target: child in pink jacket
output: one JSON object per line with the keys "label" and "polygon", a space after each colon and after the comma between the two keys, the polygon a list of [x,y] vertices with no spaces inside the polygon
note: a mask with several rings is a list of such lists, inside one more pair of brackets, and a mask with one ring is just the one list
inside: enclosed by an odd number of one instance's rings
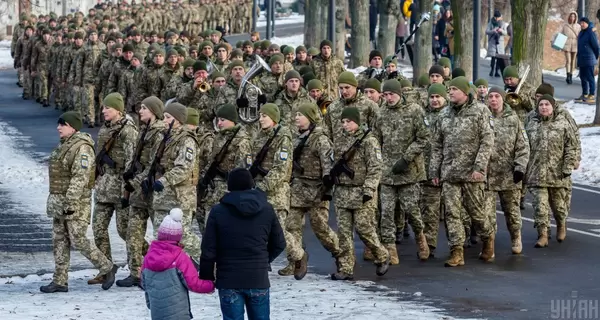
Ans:
{"label": "child in pink jacket", "polygon": [[214,285],[212,281],[199,279],[198,272],[191,259],[183,250],[179,243],[182,239],[183,229],[181,224],[183,213],[181,209],[176,208],[171,210],[170,214],[164,218],[158,230],[158,240],[153,241],[144,259],[141,271],[141,285],[145,292],[147,306],[151,312],[151,319],[156,320],[189,320],[193,318],[191,311],[189,296],[189,291],[200,293],[214,293]]}

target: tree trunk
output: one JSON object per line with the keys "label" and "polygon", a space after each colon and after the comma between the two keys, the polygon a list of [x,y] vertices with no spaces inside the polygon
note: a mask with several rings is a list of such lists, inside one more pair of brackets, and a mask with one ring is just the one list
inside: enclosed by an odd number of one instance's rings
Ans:
{"label": "tree trunk", "polygon": [[306,12],[304,26],[304,32],[305,36],[304,38],[304,42],[307,46],[312,47],[318,46],[321,39],[318,39],[318,27],[319,29],[318,16],[319,4],[320,0],[306,0],[305,11]]}
{"label": "tree trunk", "polygon": [[345,22],[347,9],[346,5],[346,1],[338,0],[336,2],[336,16],[335,29],[336,53],[335,51],[336,56],[344,61],[345,59],[345,54],[346,32]]}
{"label": "tree trunk", "polygon": [[511,0],[511,9],[513,21],[518,21],[521,23],[512,23],[513,33],[513,47],[512,64],[519,66],[527,60],[527,52],[529,33],[531,27],[530,14],[527,13],[530,8],[528,4],[530,0]]}
{"label": "tree trunk", "polygon": [[368,63],[368,59],[370,47],[369,34],[369,0],[350,0],[350,14],[352,23],[351,32],[351,46],[352,48],[349,66],[351,68],[356,68],[360,66],[366,66]]}
{"label": "tree trunk", "polygon": [[[416,36],[413,48],[417,50],[414,55],[416,59],[413,68],[413,85],[416,85],[420,75],[427,74],[432,64],[432,25],[433,25],[432,21],[428,21],[421,24],[420,28],[417,31],[414,36]],[[431,12],[433,7],[433,2],[429,1],[422,1],[418,7],[418,12],[414,12],[411,14],[417,14],[420,20],[421,12]]]}
{"label": "tree trunk", "polygon": [[472,74],[473,64],[473,1],[452,1],[451,3],[453,16],[454,34],[454,68],[462,68],[465,72],[465,73],[469,79]]}
{"label": "tree trunk", "polygon": [[319,40],[319,41],[328,38],[327,30],[328,30],[329,1],[327,0],[317,0],[319,6],[320,20],[319,20],[314,24],[319,32],[318,34]]}
{"label": "tree trunk", "polygon": [[529,38],[527,45],[528,59],[530,70],[526,82],[536,88],[542,83],[543,65],[545,33],[548,19],[548,12],[550,8],[550,0],[529,0],[529,4],[531,7],[530,15],[531,23]]}
{"label": "tree trunk", "polygon": [[384,57],[395,54],[396,34],[396,29],[398,22],[398,16],[400,13],[399,2],[396,0],[378,0],[379,20],[379,27],[377,41],[377,47]]}

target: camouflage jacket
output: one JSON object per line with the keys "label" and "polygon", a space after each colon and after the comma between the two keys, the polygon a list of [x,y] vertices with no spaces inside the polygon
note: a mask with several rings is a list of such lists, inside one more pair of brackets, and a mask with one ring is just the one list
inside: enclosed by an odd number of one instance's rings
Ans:
{"label": "camouflage jacket", "polygon": [[[172,98],[176,98],[179,88],[186,87],[191,83],[193,86],[193,78],[189,78],[184,74],[180,76],[175,76],[171,78],[165,89],[165,95],[166,101]],[[189,107],[188,102],[185,103],[179,100],[177,100],[181,103]]]}
{"label": "camouflage jacket", "polygon": [[334,56],[329,57],[331,58],[325,59],[320,55],[311,60],[311,66],[317,79],[321,80],[324,86],[324,93],[326,93],[331,97],[338,97],[338,78],[341,73],[345,71],[344,65],[342,60]]}
{"label": "camouflage jacket", "polygon": [[283,81],[281,79],[281,75],[274,75],[273,73],[265,71],[263,74],[254,80],[256,86],[258,86],[267,97],[267,102],[275,102],[275,96],[284,89],[283,85]]}
{"label": "camouflage jacket", "polygon": [[78,69],[78,65],[81,58],[81,55],[84,51],[84,46],[78,47],[74,46],[72,53],[72,59],[67,79],[68,83],[74,86],[82,86],[83,82],[83,69]]}
{"label": "camouflage jacket", "polygon": [[384,76],[385,69],[381,68],[381,69],[370,67],[363,71],[358,74],[356,78],[358,83],[358,88],[363,90],[365,86],[367,81],[371,78],[375,78],[381,82],[385,81]]}
{"label": "camouflage jacket", "polygon": [[146,56],[148,51],[148,47],[151,45],[143,40],[141,42],[137,43],[133,40],[129,43],[133,46],[134,50],[134,54],[137,54],[141,56],[142,57],[142,61],[139,62],[143,62],[143,61]]}
{"label": "camouflage jacket", "polygon": [[96,79],[96,85],[95,89],[104,96],[108,94],[107,90],[108,84],[109,79],[112,72],[112,69],[116,61],[116,58],[111,56],[110,58],[104,60],[98,72]]}
{"label": "camouflage jacket", "polygon": [[126,70],[130,65],[130,61],[125,60],[123,57],[119,57],[114,64],[108,81],[106,94],[109,94],[115,92],[119,89],[119,81],[121,81],[121,76],[124,70]]}
{"label": "camouflage jacket", "polygon": [[509,106],[505,104],[504,109],[500,115],[493,115],[494,144],[488,168],[487,181],[487,186],[488,190],[498,191],[520,189],[521,183],[515,184],[513,178],[513,174],[516,170],[525,174],[530,153],[528,137],[518,116]]}
{"label": "camouflage jacket", "polygon": [[440,107],[442,108],[435,109],[428,105],[425,109],[425,117],[424,121],[428,131],[429,131],[429,140],[424,150],[425,168],[427,172],[427,184],[431,186],[431,181],[429,181],[435,177],[430,176],[430,172],[429,170],[430,166],[431,154],[431,146],[432,140],[435,136],[435,130],[437,127],[437,123],[440,118],[443,109],[447,107],[447,105]]}
{"label": "camouflage jacket", "polygon": [[42,40],[37,43],[33,51],[31,62],[31,70],[38,72],[48,72],[49,66],[50,61],[49,56],[51,49],[51,44],[47,43]]}
{"label": "camouflage jacket", "polygon": [[154,92],[154,85],[158,80],[159,72],[163,65],[159,65],[152,63],[151,65],[145,68],[142,77],[143,81],[141,81],[138,85],[139,94],[145,96],[143,97],[155,96],[160,98],[160,92]]}
{"label": "camouflage jacket", "polygon": [[[213,148],[207,165],[203,170],[204,173],[208,168],[217,154],[219,153],[227,141],[235,134],[235,135],[227,150],[223,161],[219,165],[218,167],[221,171],[228,172],[235,168],[249,168],[252,163],[252,155],[250,138],[242,125],[237,124],[236,126],[228,129],[219,130],[215,136],[213,144]],[[217,175],[215,180],[226,181],[224,178]]]}
{"label": "camouflage jacket", "polygon": [[275,96],[275,104],[279,107],[281,119],[280,123],[287,126],[294,126],[294,118],[297,111],[302,104],[307,103],[314,103],[314,100],[310,97],[305,89],[301,87],[298,93],[294,97],[290,96],[287,90],[285,89]]}
{"label": "camouflage jacket", "polygon": [[152,92],[154,93],[158,93],[157,97],[159,97],[163,102],[167,101],[166,97],[167,95],[166,89],[168,84],[172,77],[181,76],[182,69],[178,62],[175,66],[171,66],[167,64],[163,65],[161,69],[159,70],[158,75],[155,82],[154,81]]}
{"label": "camouflage jacket", "polygon": [[93,43],[89,42],[85,45],[83,50],[79,53],[79,57],[77,63],[77,73],[82,74],[83,78],[83,84],[90,85],[94,84],[98,73],[97,62],[99,59],[103,50],[106,48],[102,42],[98,41],[97,43]]}
{"label": "camouflage jacket", "polygon": [[[422,107],[415,103],[409,103],[405,100],[401,100],[396,105],[392,106],[387,105],[380,109],[377,118],[373,131],[375,136],[381,145],[381,150],[383,158],[383,172],[381,183],[388,185],[400,185],[416,183],[426,179],[425,165],[423,153],[428,143],[430,137],[426,125],[424,112]],[[394,164],[402,159],[408,164],[408,168],[405,172],[395,175],[392,171]]]}
{"label": "camouflage jacket", "polygon": [[334,145],[335,154],[340,154],[341,150],[337,146],[345,145],[342,141],[346,141],[349,137],[344,132],[341,123],[341,115],[344,108],[349,107],[355,107],[359,109],[361,116],[361,124],[366,125],[372,129],[376,121],[377,115],[379,108],[376,103],[368,99],[366,96],[359,92],[358,91],[355,98],[346,100],[342,99],[337,99],[328,106],[327,111],[324,117],[324,127],[325,133],[332,141]]}

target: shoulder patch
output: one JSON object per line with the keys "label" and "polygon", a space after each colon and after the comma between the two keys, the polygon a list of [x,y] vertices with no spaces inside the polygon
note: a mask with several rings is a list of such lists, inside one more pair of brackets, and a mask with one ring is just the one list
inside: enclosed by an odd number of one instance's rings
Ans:
{"label": "shoulder patch", "polygon": [[89,167],[89,163],[88,156],[87,154],[81,154],[80,161],[81,168],[86,169]]}
{"label": "shoulder patch", "polygon": [[494,126],[494,120],[493,116],[489,116],[489,122],[491,127],[493,128]]}
{"label": "shoulder patch", "polygon": [[283,161],[287,161],[289,156],[289,154],[288,149],[284,147],[279,152],[279,159]]}
{"label": "shoulder patch", "polygon": [[426,118],[424,118],[424,123],[428,128],[430,124],[429,123],[428,119]]}
{"label": "shoulder patch", "polygon": [[187,146],[185,153],[185,157],[187,161],[192,161],[194,158],[194,152],[192,148],[188,147]]}
{"label": "shoulder patch", "polygon": [[248,167],[252,166],[253,160],[252,156],[251,154],[247,154],[246,157],[246,163],[247,167]]}
{"label": "shoulder patch", "polygon": [[375,152],[376,156],[376,157],[378,160],[382,160],[382,155],[381,150],[380,148],[376,148]]}

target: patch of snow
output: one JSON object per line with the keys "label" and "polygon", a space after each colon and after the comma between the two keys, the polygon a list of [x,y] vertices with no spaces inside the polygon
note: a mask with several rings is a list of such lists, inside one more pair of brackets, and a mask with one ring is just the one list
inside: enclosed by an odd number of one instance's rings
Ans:
{"label": "patch of snow", "polygon": [[[304,23],[305,19],[305,15],[300,15],[297,13],[292,13],[290,16],[286,17],[276,17],[275,22],[275,27],[279,25],[286,25],[291,24]],[[265,27],[266,25],[266,13],[265,11],[261,11],[260,16],[257,21],[257,27]]]}
{"label": "patch of snow", "polygon": [[588,124],[592,124],[595,114],[595,105],[591,105],[582,103],[577,103],[573,100],[571,100],[562,105],[564,108],[569,111],[569,112],[575,121],[578,125]]}
{"label": "patch of snow", "polygon": [[598,145],[600,145],[600,128],[580,128],[580,134],[582,153],[580,166],[578,170],[573,171],[572,177],[574,182],[591,185],[600,185],[600,154],[598,151]]}
{"label": "patch of snow", "polygon": [[14,61],[10,54],[11,42],[10,40],[3,40],[1,41],[0,42],[0,70],[3,69],[12,69],[14,64],[13,63]]}
{"label": "patch of snow", "polygon": [[304,44],[304,37],[303,33],[298,35],[291,36],[285,37],[274,37],[270,39],[271,43],[275,43],[279,45],[279,46],[284,45],[293,46],[294,48]]}

